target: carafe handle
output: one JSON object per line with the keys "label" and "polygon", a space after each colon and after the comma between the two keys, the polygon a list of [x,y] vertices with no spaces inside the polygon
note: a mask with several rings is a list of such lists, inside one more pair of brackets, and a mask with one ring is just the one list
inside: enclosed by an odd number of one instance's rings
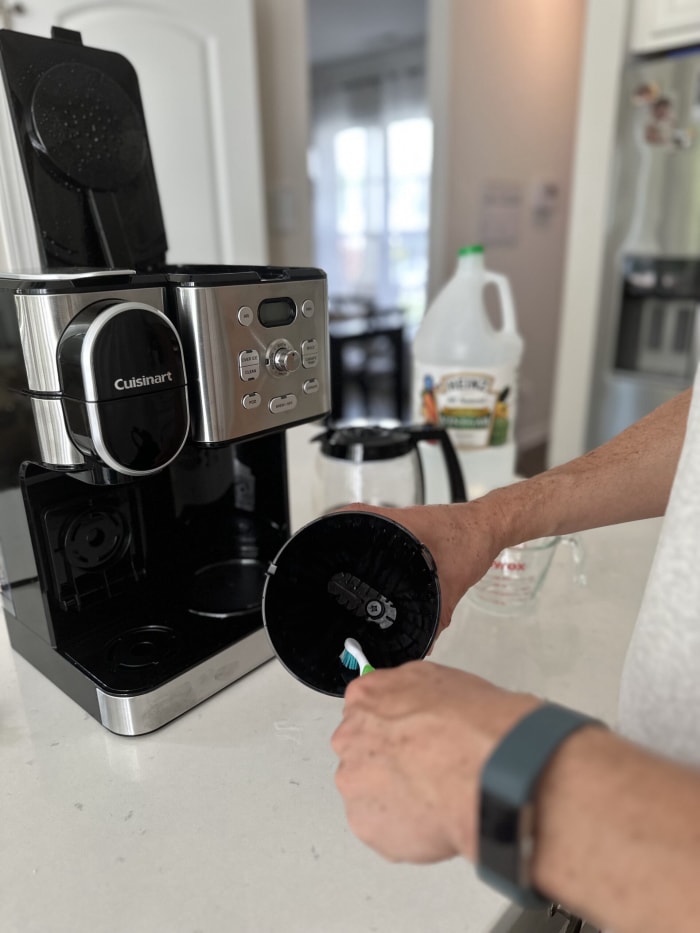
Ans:
{"label": "carafe handle", "polygon": [[416,444],[421,441],[437,440],[440,444],[448,476],[451,502],[464,502],[468,500],[463,474],[454,448],[446,429],[429,424],[419,425],[402,426],[401,430],[407,430],[415,440]]}
{"label": "carafe handle", "polygon": [[499,295],[502,318],[501,332],[518,333],[514,302],[509,280],[505,275],[494,273],[485,269],[483,281],[485,285],[492,284],[497,288]]}

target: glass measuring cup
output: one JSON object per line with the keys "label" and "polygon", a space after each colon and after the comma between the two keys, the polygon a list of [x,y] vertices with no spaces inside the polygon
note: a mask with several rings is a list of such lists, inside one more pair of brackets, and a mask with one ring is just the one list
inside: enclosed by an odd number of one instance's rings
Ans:
{"label": "glass measuring cup", "polygon": [[545,580],[558,545],[562,543],[571,546],[574,569],[574,582],[582,586],[586,583],[583,547],[577,535],[542,537],[507,548],[501,552],[481,579],[467,593],[467,599],[485,611],[504,616],[521,614],[530,611],[534,606],[538,595]]}

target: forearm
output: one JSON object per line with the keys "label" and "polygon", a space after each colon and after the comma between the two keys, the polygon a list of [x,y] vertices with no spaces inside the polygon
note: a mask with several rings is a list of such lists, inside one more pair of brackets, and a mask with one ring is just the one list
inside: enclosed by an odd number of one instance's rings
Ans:
{"label": "forearm", "polygon": [[604,928],[613,929],[617,933],[658,933],[662,930],[688,931],[697,929],[700,904],[700,772],[678,766],[648,754],[619,737],[594,727],[582,730],[566,741],[543,775],[537,794],[537,840],[533,880],[542,893]]}
{"label": "forearm", "polygon": [[665,511],[684,438],[691,394],[689,389],[658,408],[607,443],[576,459],[522,482],[495,491],[483,499],[500,514],[503,546],[542,536],[568,533],[617,523],[662,515]]}
{"label": "forearm", "polygon": [[[661,760],[599,726],[584,726],[564,740],[546,767],[536,787],[532,879],[536,888],[547,898],[614,933],[695,933],[700,915],[700,772]],[[335,781],[344,799],[350,828],[365,842],[392,860],[432,862],[462,854],[472,861],[477,856],[480,776],[494,749],[512,727],[541,702],[534,696],[506,691],[464,671],[427,662],[414,662],[356,679],[347,687],[343,719],[332,739],[340,761]]]}
{"label": "forearm", "polygon": [[[443,599],[440,626],[447,625],[457,602],[484,574],[502,548],[540,537],[569,533],[616,523],[662,515],[665,511],[684,439],[691,394],[689,390],[663,405],[604,445],[572,461],[531,478],[496,490],[478,499],[460,504],[373,510],[404,524],[430,549],[438,568]],[[359,504],[352,507],[364,509],[368,507]]]}

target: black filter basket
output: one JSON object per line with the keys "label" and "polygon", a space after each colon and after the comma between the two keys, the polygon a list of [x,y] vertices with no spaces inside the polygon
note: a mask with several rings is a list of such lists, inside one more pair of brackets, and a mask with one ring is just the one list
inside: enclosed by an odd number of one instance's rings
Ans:
{"label": "black filter basket", "polygon": [[369,512],[349,511],[329,514],[304,526],[284,545],[268,568],[263,595],[263,616],[267,633],[278,658],[291,674],[310,687],[328,695],[342,696],[349,681],[359,674],[349,670],[340,661],[346,638],[353,637],[360,643],[370,663],[377,668],[393,667],[425,657],[436,635],[440,611],[439,583],[432,556],[422,543],[398,523]]}

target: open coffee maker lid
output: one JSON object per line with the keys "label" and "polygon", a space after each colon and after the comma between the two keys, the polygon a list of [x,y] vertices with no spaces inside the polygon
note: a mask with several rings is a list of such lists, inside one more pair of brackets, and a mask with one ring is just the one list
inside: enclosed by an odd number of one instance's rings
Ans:
{"label": "open coffee maker lid", "polygon": [[167,250],[167,241],[137,74],[130,62],[119,53],[83,45],[80,32],[53,26],[50,38],[0,29],[0,83],[4,83],[8,107],[6,122],[14,132],[17,144],[17,169],[23,177],[33,214],[40,266],[52,269],[75,266],[119,268],[147,272],[163,268]]}
{"label": "open coffee maker lid", "polygon": [[296,678],[319,692],[334,696],[342,696],[348,683],[359,674],[346,668],[341,661],[345,639],[352,637],[360,643],[370,663],[377,668],[392,667],[425,657],[437,633],[440,610],[440,588],[433,558],[422,543],[398,523],[374,513],[351,510],[333,513],[309,523],[287,541],[268,568],[263,595],[263,618],[270,642],[282,664]]}
{"label": "open coffee maker lid", "polygon": [[411,433],[400,428],[390,428],[385,426],[368,424],[330,427],[324,433],[317,435],[312,440],[320,441],[322,454],[329,457],[357,462],[391,459],[408,454],[415,448],[415,441]]}

